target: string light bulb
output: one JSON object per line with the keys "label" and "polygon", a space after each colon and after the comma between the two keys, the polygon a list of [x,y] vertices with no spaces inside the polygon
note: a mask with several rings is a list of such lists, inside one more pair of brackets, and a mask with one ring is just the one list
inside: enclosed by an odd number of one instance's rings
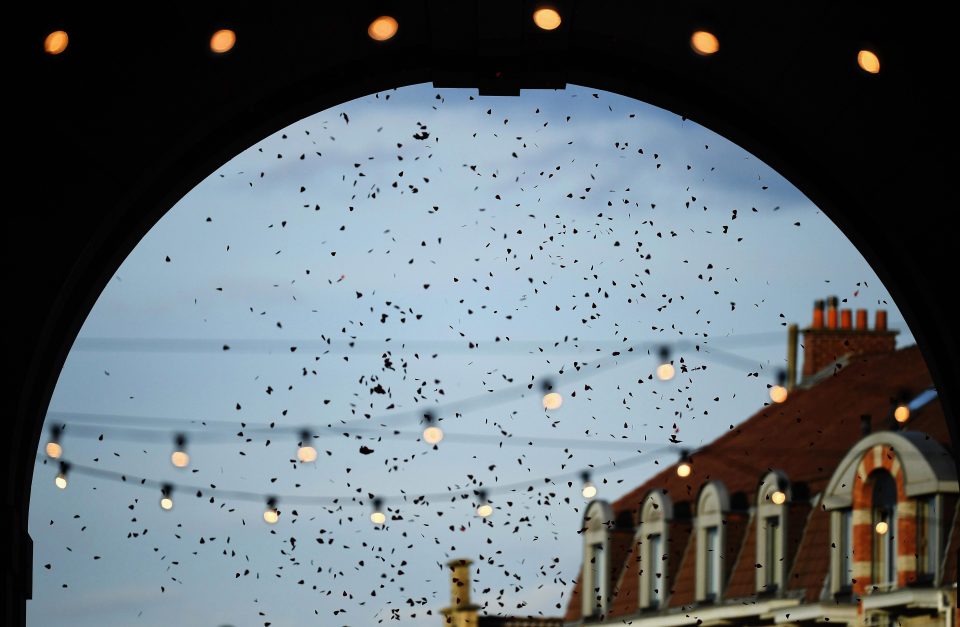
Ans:
{"label": "string light bulb", "polygon": [[777,383],[773,385],[769,386],[769,396],[772,402],[779,404],[786,401],[789,393],[785,386],[786,380],[786,373],[783,369],[777,371]]}
{"label": "string light bulb", "polygon": [[62,428],[60,425],[56,425],[50,428],[50,440],[46,443],[45,450],[47,456],[52,459],[59,459],[62,455],[63,451],[60,442],[60,437],[62,432]]}
{"label": "string light bulb", "polygon": [[301,440],[300,441],[297,453],[297,459],[302,463],[309,463],[314,462],[317,458],[318,454],[316,449],[308,443],[312,436],[310,432],[306,430],[303,430],[300,435]]}
{"label": "string light bulb", "polygon": [[190,459],[189,455],[185,452],[186,442],[186,436],[183,434],[177,434],[175,437],[175,448],[171,456],[171,463],[178,468],[184,468],[189,465]]}
{"label": "string light bulb", "polygon": [[479,505],[476,510],[477,515],[482,518],[486,518],[492,515],[493,511],[493,508],[488,499],[485,491],[479,491]]}
{"label": "string light bulb", "polygon": [[57,30],[48,34],[44,42],[44,49],[47,54],[56,55],[63,53],[67,48],[69,41],[68,33],[62,30]]}
{"label": "string light bulb", "polygon": [[217,54],[224,54],[230,51],[236,45],[236,34],[233,30],[227,29],[222,29],[217,31],[212,35],[209,43],[211,51]]}
{"label": "string light bulb", "polygon": [[877,54],[869,50],[863,49],[858,52],[857,61],[860,68],[864,71],[870,74],[878,74],[880,70],[880,62]]}
{"label": "string light bulb", "polygon": [[598,490],[595,484],[590,480],[590,476],[588,472],[582,472],[582,484],[581,493],[584,499],[592,499],[597,496]]}
{"label": "string light bulb", "polygon": [[883,535],[887,533],[889,529],[889,524],[885,521],[878,521],[875,526],[875,532],[879,535]]}
{"label": "string light bulb", "polygon": [[54,482],[57,488],[63,490],[68,486],[67,477],[69,466],[66,462],[60,462],[60,469],[58,474],[55,478]]}
{"label": "string light bulb", "polygon": [[276,506],[278,500],[274,497],[268,497],[267,504],[263,514],[264,521],[269,524],[276,524],[279,519],[280,513]]}
{"label": "string light bulb", "polygon": [[719,51],[719,41],[715,34],[708,31],[698,30],[691,35],[690,43],[693,50],[698,54],[702,56],[709,56],[714,54]]}
{"label": "string light bulb", "polygon": [[656,375],[659,380],[664,381],[670,381],[675,375],[675,368],[670,361],[670,351],[668,347],[665,346],[660,349],[660,364],[656,369]]}
{"label": "string light bulb", "polygon": [[430,445],[435,445],[442,441],[444,436],[442,429],[435,424],[435,420],[432,414],[426,413],[424,416],[424,420],[426,425],[422,433],[423,440]]}
{"label": "string light bulb", "polygon": [[542,383],[541,387],[543,392],[542,403],[545,410],[552,411],[560,408],[563,403],[563,396],[559,393],[553,390],[553,384],[548,380]]}
{"label": "string light bulb", "polygon": [[787,499],[787,484],[786,479],[781,476],[777,480],[777,488],[770,496],[770,500],[776,505],[783,505]]}
{"label": "string light bulb", "polygon": [[906,403],[900,403],[895,407],[894,412],[894,417],[896,421],[901,424],[905,423],[909,420],[911,413],[910,406]]}
{"label": "string light bulb", "polygon": [[684,450],[681,453],[681,458],[676,470],[677,477],[685,478],[691,475],[693,470],[692,465],[692,459],[688,451]]}
{"label": "string light bulb", "polygon": [[380,16],[373,20],[368,27],[368,36],[375,41],[386,41],[395,36],[398,30],[398,23],[396,19],[391,16]]}
{"label": "string light bulb", "polygon": [[161,498],[159,502],[161,509],[168,511],[172,509],[174,504],[172,498],[172,485],[168,484],[164,484],[161,489]]}
{"label": "string light bulb", "polygon": [[533,20],[537,27],[543,30],[552,31],[559,27],[562,21],[560,14],[555,8],[549,7],[540,7],[533,12]]}
{"label": "string light bulb", "polygon": [[382,499],[376,497],[372,502],[372,512],[370,516],[371,522],[376,525],[383,525],[386,521],[386,516],[382,509]]}

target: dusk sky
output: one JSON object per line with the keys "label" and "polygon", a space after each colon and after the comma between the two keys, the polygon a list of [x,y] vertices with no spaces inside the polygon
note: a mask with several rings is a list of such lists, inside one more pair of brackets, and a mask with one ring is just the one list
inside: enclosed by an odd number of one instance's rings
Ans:
{"label": "dusk sky", "polygon": [[[56,463],[45,462],[42,438],[29,513],[35,560],[30,625],[118,626],[205,625],[369,625],[394,620],[417,625],[441,625],[439,609],[449,604],[447,559],[475,559],[474,598],[491,614],[561,615],[581,561],[580,470],[617,462],[618,469],[592,473],[602,498],[614,500],[678,457],[681,448],[696,449],[760,409],[786,357],[786,323],[808,324],[814,299],[837,294],[848,308],[887,309],[900,346],[914,343],[887,291],[848,240],[803,194],[754,156],[689,120],[628,98],[578,87],[499,98],[421,85],[362,98],[311,116],[259,142],[214,172],[170,210],[125,260],[93,308],[61,374],[44,427],[66,423],[62,441],[65,461],[174,484],[174,509],[161,511],[159,489],[71,472],[66,491],[55,488]],[[317,505],[279,498],[280,522],[269,526],[262,519],[265,502],[220,496],[224,488],[263,495],[339,497],[338,504]],[[435,450],[418,437],[425,412],[433,412],[447,436]],[[319,457],[312,465],[295,462],[299,430],[311,427]],[[669,345],[679,374],[666,383],[652,377],[661,345]],[[191,466],[180,470],[169,464],[175,432],[187,432]],[[543,410],[540,384],[548,378],[565,399],[560,410]],[[486,521],[476,516],[473,490],[488,488],[495,513]],[[370,522],[370,493],[384,498],[389,523],[379,528]]]}

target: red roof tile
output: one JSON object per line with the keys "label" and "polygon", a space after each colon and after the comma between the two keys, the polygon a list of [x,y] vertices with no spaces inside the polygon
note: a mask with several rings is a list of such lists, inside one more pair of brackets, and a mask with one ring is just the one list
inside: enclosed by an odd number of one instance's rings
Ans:
{"label": "red roof tile", "polygon": [[831,546],[830,531],[830,513],[818,507],[812,509],[808,508],[809,514],[792,567],[788,573],[787,590],[802,591],[804,595],[804,602],[812,602],[818,599],[830,568],[831,552],[838,549]]}
{"label": "red roof tile", "polygon": [[740,551],[734,571],[728,582],[724,596],[728,598],[748,597],[756,592],[755,565],[758,561],[756,551],[756,534],[757,516],[752,516],[745,539],[740,544]]}

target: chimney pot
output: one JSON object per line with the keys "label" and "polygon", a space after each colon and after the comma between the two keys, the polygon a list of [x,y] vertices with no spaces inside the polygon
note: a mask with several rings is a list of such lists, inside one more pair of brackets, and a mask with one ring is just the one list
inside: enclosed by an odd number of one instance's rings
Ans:
{"label": "chimney pot", "polygon": [[811,327],[815,329],[819,329],[823,328],[824,314],[824,300],[816,300],[814,304],[813,317]]}
{"label": "chimney pot", "polygon": [[856,312],[856,328],[859,330],[867,330],[868,326],[868,314],[866,309],[858,309]]}
{"label": "chimney pot", "polygon": [[875,331],[887,331],[887,314],[886,310],[877,310],[875,317]]}
{"label": "chimney pot", "polygon": [[852,329],[852,313],[850,309],[845,309],[840,311],[841,317],[841,328],[847,330]]}
{"label": "chimney pot", "polygon": [[837,312],[838,298],[835,296],[831,296],[828,301],[827,316],[827,327],[831,329],[836,329],[838,325]]}
{"label": "chimney pot", "polygon": [[861,422],[861,434],[865,437],[870,435],[872,429],[871,426],[871,417],[868,413],[860,416]]}

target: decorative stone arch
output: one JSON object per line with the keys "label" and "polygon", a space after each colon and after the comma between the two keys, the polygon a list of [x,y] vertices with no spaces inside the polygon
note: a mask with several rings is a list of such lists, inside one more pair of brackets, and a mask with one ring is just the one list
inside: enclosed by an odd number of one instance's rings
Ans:
{"label": "decorative stone arch", "polygon": [[[776,585],[776,590],[782,590],[785,582],[787,569],[786,554],[788,508],[792,498],[791,485],[785,473],[779,470],[771,470],[761,479],[757,494],[756,517],[756,549],[757,563],[762,564],[762,568],[756,568],[756,590],[762,592],[771,592],[766,576],[772,571],[772,583]],[[768,534],[775,533],[779,536],[772,544],[775,554],[773,563],[767,563]],[[779,505],[773,501],[773,494],[781,490],[786,496],[786,501]],[[776,518],[776,526],[767,524],[770,520]]]}
{"label": "decorative stone arch", "polygon": [[[890,289],[915,334],[940,390],[955,446],[960,442],[955,424],[960,376],[960,333],[943,286],[953,269],[940,258],[950,235],[937,229],[939,188],[915,184],[944,169],[950,146],[936,134],[916,133],[912,122],[950,108],[939,81],[950,55],[948,38],[930,37],[930,27],[947,15],[918,10],[866,16],[851,4],[818,2],[802,13],[783,8],[758,13],[745,6],[704,16],[703,7],[674,3],[625,3],[613,15],[606,3],[578,3],[551,40],[524,30],[527,3],[409,3],[403,3],[400,34],[392,47],[375,48],[361,35],[370,6],[353,3],[316,3],[302,7],[298,21],[258,7],[201,5],[189,22],[162,15],[139,26],[142,38],[162,45],[134,47],[117,56],[111,46],[96,45],[50,60],[35,39],[63,15],[43,5],[28,7],[14,41],[21,71],[14,74],[14,144],[26,162],[45,166],[18,170],[24,189],[43,189],[30,212],[19,212],[10,227],[9,259],[44,261],[20,264],[8,279],[21,301],[8,312],[17,331],[5,351],[11,367],[3,409],[11,428],[5,443],[4,503],[12,507],[9,560],[4,560],[0,624],[25,624],[25,601],[31,594],[32,542],[27,532],[30,483],[43,418],[66,355],[96,298],[124,257],[155,221],[200,179],[263,136],[309,114],[366,93],[419,82],[476,87],[555,87],[564,81],[622,93],[690,116],[740,144],[792,180],[848,234]],[[196,57],[197,45],[168,45],[196,40],[197,30],[226,19],[246,26],[240,41],[258,41],[257,54],[238,54],[222,63]],[[882,43],[883,64],[894,59],[900,71],[863,78],[837,63],[859,38],[869,36]],[[122,12],[71,9],[70,28],[91,42],[126,28]],[[724,50],[712,65],[690,54],[684,35],[704,18],[721,34]],[[877,206],[918,208],[895,229],[874,218]],[[780,55],[758,55],[752,47],[725,42],[783,43],[799,42]],[[91,81],[106,59],[122,81]],[[157,89],[157,73],[141,71],[162,61],[165,89]],[[303,24],[322,29],[321,36],[297,37]],[[152,94],[131,107],[118,94]],[[164,95],[186,91],[191,95],[173,105]],[[906,162],[888,159],[889,153],[921,155]],[[81,89],[97,97],[62,98]],[[784,82],[783,67],[801,79]],[[870,104],[836,109],[835,102]],[[822,29],[824,10],[830,15],[830,28]],[[907,250],[902,241],[925,242]],[[123,154],[139,154],[139,159],[115,159]],[[97,206],[96,215],[75,208]],[[783,18],[770,30],[770,15]],[[49,159],[51,145],[63,158]],[[562,13],[574,4],[559,2]]]}
{"label": "decorative stone arch", "polygon": [[[610,581],[610,553],[609,530],[615,523],[614,513],[609,503],[602,500],[594,500],[586,508],[583,518],[583,554],[581,580],[581,612],[584,617],[595,616],[597,607],[604,616],[608,610],[612,585]],[[595,556],[594,549],[599,546],[603,557],[603,564],[598,564],[596,569],[592,568]],[[594,581],[594,572],[601,574],[601,582]]]}
{"label": "decorative stone arch", "polygon": [[721,561],[721,565],[712,575],[717,578],[716,584],[717,594],[713,601],[718,602],[721,598],[725,583],[724,578],[724,570],[722,566],[723,552],[726,542],[724,518],[730,507],[730,495],[724,484],[717,480],[711,480],[702,486],[697,499],[696,522],[696,600],[708,600],[708,582],[710,578],[707,570],[710,558],[708,543],[709,530],[716,527],[716,541],[715,550],[720,551],[717,557]]}
{"label": "decorative stone arch", "polygon": [[[880,470],[889,473],[895,482],[897,493],[897,517],[893,531],[896,535],[897,586],[905,586],[916,578],[917,565],[916,552],[916,497],[928,494],[958,492],[957,474],[952,457],[940,443],[921,432],[902,432],[884,431],[869,435],[858,442],[847,454],[838,466],[824,492],[823,505],[828,510],[851,508],[853,532],[853,593],[862,595],[873,583],[872,566],[874,533],[872,517],[874,483]],[[836,577],[838,573],[834,561],[831,571]]]}
{"label": "decorative stone arch", "polygon": [[[673,504],[666,490],[657,489],[649,492],[642,502],[640,510],[640,518],[635,538],[635,544],[638,548],[639,562],[639,608],[663,608],[667,601],[669,564],[667,563],[670,523],[673,518]],[[657,585],[660,591],[658,603],[653,603],[651,592],[651,580],[659,572],[661,576]],[[660,551],[655,551],[649,538],[659,536]]]}

